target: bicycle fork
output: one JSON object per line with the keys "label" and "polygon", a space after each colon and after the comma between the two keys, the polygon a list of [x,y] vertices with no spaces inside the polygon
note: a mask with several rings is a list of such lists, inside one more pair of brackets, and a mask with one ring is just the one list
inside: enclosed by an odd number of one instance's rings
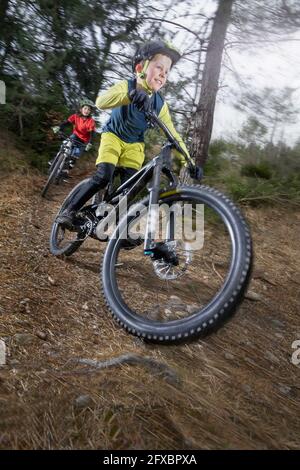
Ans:
{"label": "bicycle fork", "polygon": [[[145,255],[150,256],[154,254],[154,250],[157,244],[154,242],[155,236],[159,222],[159,203],[158,205],[160,189],[161,174],[163,166],[163,158],[158,158],[153,173],[152,184],[149,190],[150,193],[149,198],[149,205],[147,217],[146,229],[145,233],[144,252]],[[171,210],[170,214],[167,224],[166,241],[173,241],[175,234],[175,215]],[[170,148],[166,147],[165,151],[169,156]]]}

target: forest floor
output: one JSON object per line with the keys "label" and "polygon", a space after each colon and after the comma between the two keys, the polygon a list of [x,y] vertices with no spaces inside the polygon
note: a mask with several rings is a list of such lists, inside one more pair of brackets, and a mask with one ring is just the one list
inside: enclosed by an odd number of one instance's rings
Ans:
{"label": "forest floor", "polygon": [[[74,180],[51,192],[49,199],[41,199],[40,192],[46,177],[25,170],[2,178],[0,188],[0,281],[1,293],[0,316],[0,339],[6,346],[6,364],[0,366],[0,449],[295,449],[300,447],[300,423],[299,416],[300,394],[299,366],[292,364],[293,342],[300,339],[300,261],[299,238],[300,209],[281,207],[243,208],[254,238],[255,258],[253,277],[249,288],[256,300],[246,298],[235,316],[214,334],[186,345],[170,346],[147,344],[122,330],[111,317],[101,295],[99,279],[99,263],[105,244],[90,240],[68,259],[54,258],[49,251],[49,234],[53,219],[62,201],[76,180],[85,176],[83,169],[76,169]],[[101,369],[87,369],[76,362],[77,358],[104,361],[131,353],[145,360],[136,364],[125,362]],[[154,365],[163,363],[171,373],[165,374]]]}

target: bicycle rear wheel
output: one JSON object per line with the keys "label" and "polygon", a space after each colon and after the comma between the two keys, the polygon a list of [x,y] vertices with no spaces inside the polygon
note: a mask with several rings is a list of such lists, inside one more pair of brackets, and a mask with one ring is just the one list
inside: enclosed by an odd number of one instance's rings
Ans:
{"label": "bicycle rear wheel", "polygon": [[[129,209],[128,215],[123,218],[109,242],[103,258],[101,281],[105,300],[113,316],[128,332],[155,342],[164,342],[169,343],[181,341],[206,334],[213,329],[219,328],[225,320],[232,316],[242,300],[250,278],[252,262],[252,246],[250,232],[240,212],[230,199],[214,189],[204,186],[180,186],[175,190],[161,194],[159,203],[160,209],[159,224],[163,227],[164,218],[169,218],[168,209],[175,213],[177,219],[176,226],[190,224],[195,235],[196,245],[181,229],[182,237],[176,234],[174,242],[169,240],[165,229],[161,230],[160,242],[177,258],[177,265],[163,257],[154,260],[144,254],[144,244],[139,244],[129,252],[122,249],[122,238],[137,225],[141,224],[149,202],[148,197]],[[185,212],[186,207],[191,208]]]}
{"label": "bicycle rear wheel", "polygon": [[70,231],[61,227],[56,221],[57,216],[61,214],[69,205],[73,198],[74,193],[77,191],[80,186],[86,184],[87,178],[75,186],[66,198],[63,203],[59,211],[56,216],[52,225],[50,237],[50,252],[55,256],[69,256],[75,252],[81,245],[85,239],[80,233],[74,231]]}

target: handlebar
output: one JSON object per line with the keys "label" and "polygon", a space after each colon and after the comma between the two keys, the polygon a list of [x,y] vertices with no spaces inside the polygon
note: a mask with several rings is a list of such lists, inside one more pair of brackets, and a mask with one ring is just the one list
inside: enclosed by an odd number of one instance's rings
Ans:
{"label": "handlebar", "polygon": [[72,138],[72,139],[67,135],[62,132],[59,132],[58,136],[62,138],[63,139],[70,140],[78,145],[86,147],[87,144],[84,144],[84,143]]}
{"label": "handlebar", "polygon": [[189,155],[182,149],[178,142],[175,138],[171,133],[165,124],[158,118],[157,114],[153,111],[147,111],[146,113],[145,111],[146,119],[148,120],[155,125],[161,129],[164,133],[168,140],[173,146],[176,150],[182,154],[191,167],[194,167],[195,165],[193,161]]}

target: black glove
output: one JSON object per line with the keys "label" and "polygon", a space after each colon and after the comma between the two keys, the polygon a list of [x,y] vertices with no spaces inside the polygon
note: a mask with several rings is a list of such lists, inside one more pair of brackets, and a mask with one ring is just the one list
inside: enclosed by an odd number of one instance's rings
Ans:
{"label": "black glove", "polygon": [[199,181],[203,178],[204,174],[203,172],[203,168],[199,166],[194,165],[190,165],[189,168],[189,170],[191,178],[192,178]]}
{"label": "black glove", "polygon": [[129,93],[129,97],[132,103],[136,106],[139,111],[149,112],[150,108],[150,100],[148,95],[147,92],[141,89],[134,89]]}

